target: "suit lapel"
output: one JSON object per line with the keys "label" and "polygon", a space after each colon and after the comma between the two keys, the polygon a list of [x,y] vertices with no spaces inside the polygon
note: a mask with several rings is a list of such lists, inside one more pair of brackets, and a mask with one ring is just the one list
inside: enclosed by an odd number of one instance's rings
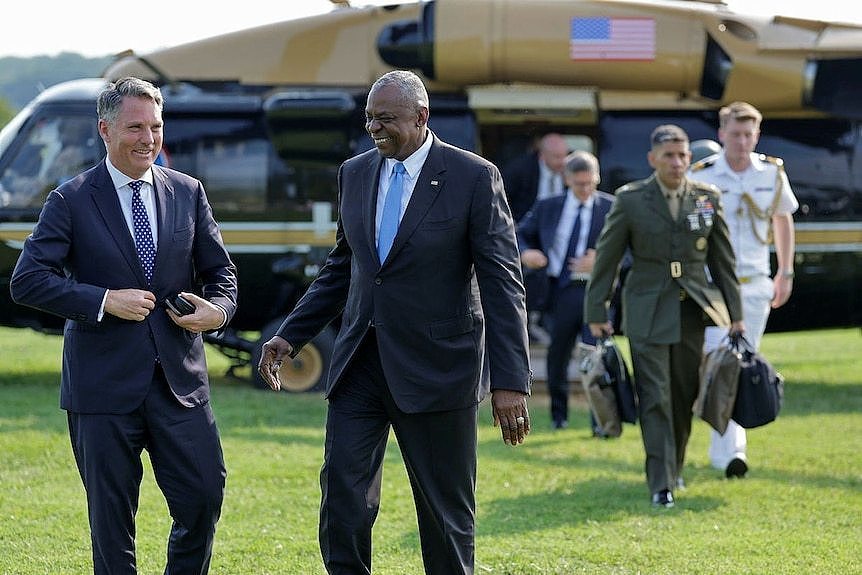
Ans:
{"label": "suit lapel", "polygon": [[594,198],[591,216],[590,232],[589,232],[587,240],[587,248],[590,249],[595,247],[596,242],[604,223],[604,211],[603,200],[596,195]]}
{"label": "suit lapel", "polygon": [[100,167],[95,173],[92,182],[91,197],[109,232],[117,244],[123,256],[142,285],[147,285],[133,239],[126,223],[115,187],[103,161]]}
{"label": "suit lapel", "polygon": [[[377,202],[380,185],[380,176],[383,160],[379,154],[369,155],[369,160],[362,169],[365,173],[359,174],[356,180],[361,188],[358,196],[363,199],[363,218],[367,241],[374,258],[380,266],[376,237],[376,222]],[[342,183],[342,190],[347,187]]]}
{"label": "suit lapel", "polygon": [[165,260],[172,240],[172,233],[175,227],[174,222],[174,202],[175,198],[172,184],[165,174],[154,166],[152,170],[156,204],[158,239],[158,243],[154,265],[153,274],[154,281],[159,276],[158,271]]}
{"label": "suit lapel", "polygon": [[645,187],[643,196],[647,209],[651,210],[656,216],[661,218],[665,221],[672,224],[674,223],[669,210],[666,200],[656,179],[655,174],[649,178],[649,182]]}
{"label": "suit lapel", "polygon": [[565,204],[565,193],[563,196],[555,197],[547,203],[548,209],[544,209],[538,216],[541,218],[539,231],[542,245],[553,246],[555,242],[556,233],[562,216],[562,211]]}

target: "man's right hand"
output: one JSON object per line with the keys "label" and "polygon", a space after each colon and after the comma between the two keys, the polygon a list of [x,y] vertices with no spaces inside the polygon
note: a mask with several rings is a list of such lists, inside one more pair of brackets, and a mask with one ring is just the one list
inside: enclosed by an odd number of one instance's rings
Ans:
{"label": "man's right hand", "polygon": [[521,261],[526,268],[531,269],[540,269],[546,267],[548,263],[548,260],[546,256],[541,250],[531,248],[524,250],[521,254]]}
{"label": "man's right hand", "polygon": [[273,336],[270,340],[265,343],[262,348],[261,358],[258,367],[258,371],[263,380],[273,390],[278,391],[281,387],[279,372],[284,358],[289,357],[293,350],[292,346],[286,340],[279,336]]}
{"label": "man's right hand", "polygon": [[594,338],[600,339],[608,337],[614,333],[613,326],[611,322],[597,322],[593,323],[589,323],[589,328],[591,333]]}
{"label": "man's right hand", "polygon": [[155,308],[156,302],[156,296],[151,292],[137,289],[127,288],[129,289],[112,290],[108,290],[106,298],[104,311],[119,318],[134,321],[143,321],[151,312]]}

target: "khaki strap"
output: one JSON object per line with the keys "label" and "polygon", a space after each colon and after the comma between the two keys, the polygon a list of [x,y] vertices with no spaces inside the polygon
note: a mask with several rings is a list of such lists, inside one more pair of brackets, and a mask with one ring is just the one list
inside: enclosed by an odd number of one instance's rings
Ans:
{"label": "khaki strap", "polygon": [[[748,192],[743,192],[741,198],[748,207],[748,214],[753,234],[757,240],[766,245],[773,243],[773,237],[772,218],[777,208],[780,201],[783,184],[782,174],[784,174],[783,161],[777,158],[768,158],[777,167],[776,176],[775,193],[771,205],[764,211],[756,204],[752,196]],[[756,222],[757,219],[766,220],[768,227],[765,239],[758,232]],[[741,206],[739,215],[741,215]]]}

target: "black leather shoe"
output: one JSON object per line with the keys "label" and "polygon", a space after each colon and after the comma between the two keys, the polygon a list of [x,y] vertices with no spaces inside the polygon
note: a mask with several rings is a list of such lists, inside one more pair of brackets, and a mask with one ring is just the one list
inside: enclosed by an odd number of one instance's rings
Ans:
{"label": "black leather shoe", "polygon": [[737,478],[744,478],[748,470],[748,467],[746,462],[740,458],[733,458],[726,468],[725,474],[728,479],[736,477]]}
{"label": "black leather shoe", "polygon": [[656,493],[652,497],[652,506],[657,507],[670,508],[674,506],[674,500],[672,494],[670,490],[665,489]]}

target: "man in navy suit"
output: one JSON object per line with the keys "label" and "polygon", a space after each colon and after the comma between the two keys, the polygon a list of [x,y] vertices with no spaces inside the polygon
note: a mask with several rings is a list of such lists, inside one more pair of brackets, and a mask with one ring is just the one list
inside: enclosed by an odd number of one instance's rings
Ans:
{"label": "man in navy suit", "polygon": [[377,148],[347,160],[338,171],[339,213],[336,243],[320,273],[273,338],[264,345],[258,371],[274,390],[279,387],[279,366],[339,315],[341,320],[325,391],[329,403],[324,460],[320,476],[322,494],[319,534],[322,557],[329,574],[371,573],[371,531],[379,508],[383,459],[390,430],[394,428],[413,490],[426,574],[473,574],[477,423],[478,404],[491,391],[494,419],[507,445],[521,444],[530,428],[526,397],[531,392],[524,294],[514,227],[498,168],[480,157],[440,141],[428,128],[429,102],[423,82],[412,72],[393,71],[379,78],[370,89],[366,109],[366,127]]}
{"label": "man in navy suit", "polygon": [[[568,399],[569,393],[568,366],[578,335],[584,331],[583,300],[595,257],[595,245],[614,197],[596,189],[600,179],[598,162],[595,156],[586,151],[575,151],[565,161],[564,176],[569,193],[538,200],[518,225],[518,238],[523,267],[543,271],[548,276],[549,292],[548,312],[546,318],[551,338],[547,353],[547,378],[552,424],[557,430],[568,426]],[[586,334],[588,342],[595,342],[591,335]]]}
{"label": "man in navy suit", "polygon": [[[72,448],[87,495],[95,574],[136,574],[135,522],[142,471],[141,451],[147,449],[156,479],[166,499],[173,523],[168,543],[166,574],[208,573],[216,523],[220,515],[226,474],[219,437],[211,408],[202,332],[219,329],[234,315],[237,294],[235,268],[224,246],[201,182],[180,172],[153,165],[162,145],[162,94],[153,84],[134,78],[125,78],[107,86],[98,99],[98,129],[107,149],[107,159],[50,192],[32,235],[27,238],[11,280],[14,301],[65,317],[60,404],[67,412]],[[166,309],[164,300],[179,293],[192,303],[195,311],[181,317]]]}

